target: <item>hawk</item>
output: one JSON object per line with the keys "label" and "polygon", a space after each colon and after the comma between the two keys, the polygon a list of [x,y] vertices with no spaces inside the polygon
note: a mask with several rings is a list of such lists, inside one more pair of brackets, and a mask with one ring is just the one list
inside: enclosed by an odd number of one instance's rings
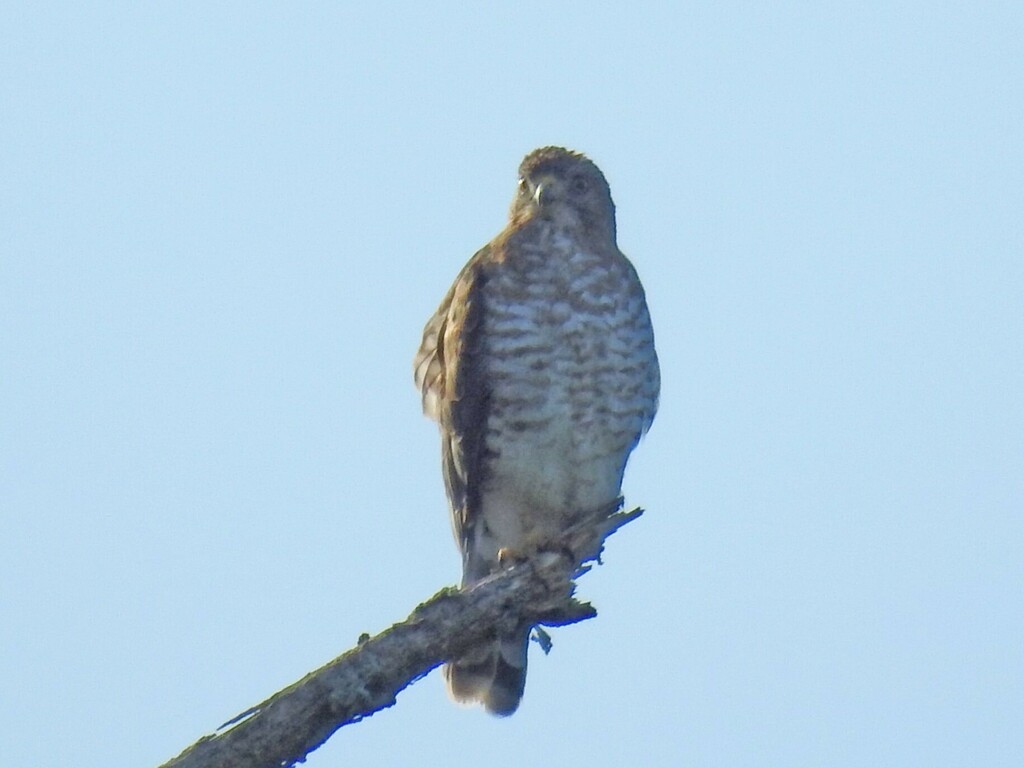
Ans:
{"label": "hawk", "polygon": [[[476,583],[499,569],[499,551],[529,556],[581,518],[606,514],[617,502],[627,459],[655,417],[661,378],[644,291],[633,266],[617,248],[614,206],[607,181],[597,166],[584,155],[559,147],[545,147],[528,154],[520,165],[518,187],[505,229],[469,259],[426,327],[414,363],[414,379],[422,394],[424,412],[439,423],[443,471],[454,533],[463,557],[463,587]],[[508,715],[516,711],[524,691],[530,626],[525,625],[445,666],[448,693],[459,702],[480,702],[491,714]]]}

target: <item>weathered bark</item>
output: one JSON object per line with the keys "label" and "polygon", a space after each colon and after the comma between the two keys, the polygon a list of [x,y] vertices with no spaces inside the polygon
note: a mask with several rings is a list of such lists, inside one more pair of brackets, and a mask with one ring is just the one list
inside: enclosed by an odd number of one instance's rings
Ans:
{"label": "weathered bark", "polygon": [[225,724],[216,733],[204,737],[161,768],[266,768],[295,765],[328,739],[339,727],[356,722],[395,703],[398,692],[446,661],[460,656],[468,648],[526,621],[548,625],[565,625],[597,616],[594,607],[573,599],[574,579],[590,568],[585,563],[598,559],[604,540],[614,531],[642,514],[639,508],[571,529],[556,545],[565,549],[564,556],[552,552],[513,565],[472,588],[443,590],[421,605],[404,621],[372,637],[362,636],[356,647]]}

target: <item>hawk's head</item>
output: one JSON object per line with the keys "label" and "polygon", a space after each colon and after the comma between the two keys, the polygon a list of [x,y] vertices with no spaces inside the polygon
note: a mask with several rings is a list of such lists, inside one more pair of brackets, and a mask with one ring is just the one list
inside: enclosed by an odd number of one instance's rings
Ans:
{"label": "hawk's head", "polygon": [[608,238],[615,243],[615,211],[608,184],[601,170],[584,155],[561,147],[550,146],[535,150],[526,156],[520,166],[519,189],[511,207],[510,217],[514,220],[539,217],[568,228],[581,229],[589,235]]}

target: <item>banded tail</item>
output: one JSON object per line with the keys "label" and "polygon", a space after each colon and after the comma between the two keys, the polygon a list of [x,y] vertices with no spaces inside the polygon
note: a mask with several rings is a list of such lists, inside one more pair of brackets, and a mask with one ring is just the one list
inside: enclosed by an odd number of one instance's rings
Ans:
{"label": "banded tail", "polygon": [[513,714],[518,707],[525,689],[527,654],[530,630],[528,625],[516,633],[476,647],[460,659],[445,666],[443,672],[450,697],[460,703],[481,703],[489,713],[503,717]]}

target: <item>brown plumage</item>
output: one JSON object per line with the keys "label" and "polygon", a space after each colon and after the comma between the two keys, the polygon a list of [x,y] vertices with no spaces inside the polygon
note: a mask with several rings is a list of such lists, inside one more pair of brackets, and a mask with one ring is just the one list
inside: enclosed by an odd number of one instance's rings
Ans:
{"label": "brown plumage", "polygon": [[[471,585],[497,570],[499,549],[529,556],[582,516],[604,513],[619,496],[625,461],[655,416],[660,382],[653,333],[642,287],[632,266],[616,245],[615,208],[603,173],[585,156],[559,147],[546,147],[530,153],[521,163],[519,185],[505,229],[465,265],[426,328],[413,365],[426,414],[437,420],[441,431],[443,471],[454,532],[463,556],[463,585]],[[492,714],[507,715],[516,710],[524,690],[529,625],[498,639],[445,667],[449,691],[459,701],[480,701]]]}

